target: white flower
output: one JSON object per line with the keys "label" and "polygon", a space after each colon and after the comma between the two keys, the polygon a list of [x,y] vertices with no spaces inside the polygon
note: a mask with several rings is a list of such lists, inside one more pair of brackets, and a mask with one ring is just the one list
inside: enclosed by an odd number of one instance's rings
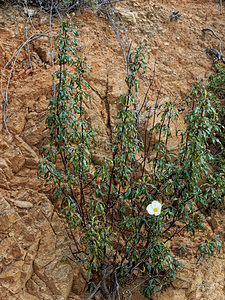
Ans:
{"label": "white flower", "polygon": [[152,203],[147,206],[147,208],[146,208],[149,214],[152,215],[158,216],[160,214],[162,205],[157,201],[154,200]]}

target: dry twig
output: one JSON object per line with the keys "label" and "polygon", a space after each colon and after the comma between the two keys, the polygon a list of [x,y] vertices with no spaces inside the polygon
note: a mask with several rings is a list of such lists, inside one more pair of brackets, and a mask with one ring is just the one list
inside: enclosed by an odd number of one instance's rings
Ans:
{"label": "dry twig", "polygon": [[213,48],[207,49],[207,51],[210,55],[214,55],[217,56],[217,60],[214,62],[218,62],[216,61],[221,60],[225,65],[225,58],[222,53],[222,39],[210,28],[206,28],[202,29],[202,30],[204,34],[207,30],[208,31],[212,32],[214,36],[218,39],[219,39],[220,43],[219,44],[219,51]]}

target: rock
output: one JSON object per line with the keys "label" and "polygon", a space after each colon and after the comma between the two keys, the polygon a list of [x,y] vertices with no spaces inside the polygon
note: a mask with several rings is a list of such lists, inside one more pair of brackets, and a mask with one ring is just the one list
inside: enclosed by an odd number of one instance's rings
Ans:
{"label": "rock", "polygon": [[41,96],[36,100],[34,105],[35,109],[36,112],[39,113],[47,110],[47,109],[49,102],[49,98],[48,100],[44,94],[43,96]]}
{"label": "rock", "polygon": [[74,277],[73,281],[72,290],[75,294],[82,295],[82,294],[84,291],[87,283],[85,279],[84,278],[84,272],[81,267],[74,270]]}
{"label": "rock", "polygon": [[22,153],[25,158],[25,163],[26,167],[33,168],[37,169],[37,165],[39,161],[38,157],[34,150],[25,142],[24,142],[22,138],[18,137],[16,137],[18,144]]}
{"label": "rock", "polygon": [[10,151],[5,152],[5,158],[6,156],[9,162],[10,162],[10,166],[13,172],[14,173],[15,173],[19,172],[24,165],[25,163],[25,158],[19,148],[15,148],[17,149],[10,149]]}
{"label": "rock", "polygon": [[9,204],[4,198],[0,198],[0,231],[5,233],[15,222],[19,220],[19,216],[14,209],[11,208]]}
{"label": "rock", "polygon": [[[40,223],[40,227],[44,226],[45,229],[42,234],[42,238],[39,245],[39,250],[36,256],[34,263],[35,272],[38,272],[38,275],[44,277],[45,266],[46,266],[55,260],[56,256],[55,251],[55,235],[49,223],[44,217],[40,218],[38,215],[37,218],[38,219]],[[41,211],[40,214],[41,216]]]}
{"label": "rock", "polygon": [[20,208],[32,208],[33,206],[33,204],[29,202],[25,201],[19,201],[17,200],[13,202],[14,205]]}
{"label": "rock", "polygon": [[11,179],[13,176],[12,170],[10,168],[6,160],[2,158],[0,158],[0,189],[1,187],[9,189],[9,183]]}
{"label": "rock", "polygon": [[128,11],[125,9],[119,8],[118,11],[122,18],[124,22],[129,24],[130,25],[135,25],[137,22],[138,17],[138,13],[136,12],[132,12]]}
{"label": "rock", "polygon": [[[9,106],[6,107],[7,123],[12,136],[2,132],[2,123],[0,127],[0,283],[0,300],[65,300],[71,291],[75,292],[75,299],[83,298],[86,282],[84,270],[71,260],[62,261],[62,257],[71,257],[69,246],[71,242],[66,230],[65,222],[60,219],[53,205],[55,197],[51,185],[36,178],[39,155],[39,148],[49,134],[43,117],[48,105],[47,97],[53,95],[52,60],[48,36],[28,43],[32,62],[32,70],[30,69],[27,48],[22,49],[15,64],[8,90]],[[181,0],[178,5],[184,17],[182,22],[169,22],[169,16],[177,5],[177,1],[135,0],[137,1],[120,1],[115,4],[121,17],[128,29],[133,49],[140,39],[148,43],[147,48],[151,53],[145,81],[152,78],[155,69],[155,78],[149,94],[148,105],[154,107],[158,90],[161,91],[160,103],[169,99],[175,100],[179,108],[184,107],[184,98],[189,94],[193,82],[200,74],[203,78],[211,72],[211,62],[204,51],[211,45],[217,47],[217,41],[210,35],[201,36],[201,31],[206,21],[214,27],[215,18],[219,23],[224,24],[224,15],[220,16],[218,6],[212,1],[198,1],[193,5],[193,1]],[[118,121],[118,112],[121,106],[119,98],[127,89],[124,79],[126,75],[124,59],[118,40],[113,37],[111,25],[104,18],[100,19],[94,14],[85,12],[71,18],[84,24],[79,30],[81,36],[76,38],[80,46],[80,53],[85,53],[93,71],[88,80],[91,86],[90,93],[93,102],[86,104],[87,116],[93,127],[97,128],[100,145],[93,150],[93,162],[97,164],[109,151],[104,142],[109,142],[113,131]],[[220,253],[207,260],[197,263],[193,252],[182,258],[186,268],[178,276],[194,283],[202,284],[206,282],[206,286],[199,286],[179,280],[174,281],[174,287],[169,287],[153,299],[168,300],[174,299],[193,300],[224,299],[224,247]],[[0,8],[0,66],[1,72],[19,45],[26,40],[26,21],[15,6]],[[219,212],[212,211],[205,232],[211,236],[225,233],[223,211]],[[48,32],[49,15],[41,13],[36,23],[35,9],[29,6],[27,13],[31,14],[34,27],[40,32]],[[172,136],[169,140],[169,148],[175,152],[180,139],[174,136],[176,129],[184,128],[183,115],[172,126]],[[2,80],[3,93],[5,92],[11,65],[7,65]],[[52,22],[53,37],[58,33],[59,19],[53,17]],[[217,36],[223,36],[223,26],[216,24]],[[146,89],[141,87],[139,95],[141,105],[145,95]],[[182,241],[189,245],[193,243],[190,236],[182,237]],[[136,289],[133,296],[134,299],[144,299]],[[22,0],[2,1],[5,2],[24,4]],[[57,52],[54,48],[54,59],[57,60]],[[29,22],[28,30],[30,35],[32,26]],[[146,114],[142,113],[141,119],[146,120]],[[30,5],[36,1],[28,1]]]}
{"label": "rock", "polygon": [[24,133],[23,134],[23,138],[26,143],[31,146],[33,146],[37,144],[42,140],[44,135],[45,135],[46,129],[46,127],[45,120],[39,120],[36,114],[37,113],[33,113],[33,118],[29,120],[28,121],[26,124]]}
{"label": "rock", "polygon": [[[51,216],[53,207],[47,198],[43,195],[40,197],[38,193],[30,192],[27,191],[22,193],[11,193],[11,198],[7,201],[4,197],[0,201],[0,232],[4,232],[5,236],[0,243],[0,267],[1,271],[0,276],[0,299],[10,299],[10,295],[14,299],[24,299],[31,294],[30,299],[38,299],[45,294],[45,299],[67,299],[72,287],[73,277],[72,265],[62,261],[63,255],[70,255],[68,247],[68,239],[66,231],[61,232],[62,225],[58,224],[57,234],[52,228],[51,223]],[[35,274],[40,278],[40,285],[41,289],[35,289],[35,283],[36,279]],[[64,244],[56,244],[57,236],[64,236]],[[34,286],[31,290],[24,291],[25,286]],[[36,200],[32,202],[24,201],[32,198]],[[58,218],[57,223],[62,222]],[[11,204],[15,205],[14,209]]]}
{"label": "rock", "polygon": [[8,167],[8,165],[6,161],[2,158],[0,158],[0,168],[3,169],[7,169]]}
{"label": "rock", "polygon": [[14,114],[12,113],[11,117],[7,119],[7,126],[10,132],[13,132],[15,134],[21,134],[23,131],[25,126],[26,120],[26,112],[22,111],[20,111]]}

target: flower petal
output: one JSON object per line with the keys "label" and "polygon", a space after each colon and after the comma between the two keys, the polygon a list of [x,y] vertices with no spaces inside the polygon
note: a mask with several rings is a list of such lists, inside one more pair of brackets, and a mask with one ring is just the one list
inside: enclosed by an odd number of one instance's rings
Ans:
{"label": "flower petal", "polygon": [[153,207],[152,204],[149,204],[146,208],[146,209],[150,215],[152,215],[156,213],[153,211]]}
{"label": "flower petal", "polygon": [[157,204],[155,204],[155,207],[159,210],[161,211],[161,207],[162,207],[161,203],[157,202]]}

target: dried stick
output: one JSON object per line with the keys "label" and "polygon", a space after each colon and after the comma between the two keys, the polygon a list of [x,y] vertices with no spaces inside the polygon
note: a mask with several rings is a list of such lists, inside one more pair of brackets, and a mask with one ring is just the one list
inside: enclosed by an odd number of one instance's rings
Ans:
{"label": "dried stick", "polygon": [[215,61],[221,60],[225,65],[225,58],[222,53],[222,39],[210,28],[203,28],[202,31],[204,34],[207,30],[208,31],[212,32],[214,36],[218,39],[219,39],[220,43],[219,44],[219,51],[213,48],[208,49],[208,53],[213,54],[217,56],[217,60]]}

